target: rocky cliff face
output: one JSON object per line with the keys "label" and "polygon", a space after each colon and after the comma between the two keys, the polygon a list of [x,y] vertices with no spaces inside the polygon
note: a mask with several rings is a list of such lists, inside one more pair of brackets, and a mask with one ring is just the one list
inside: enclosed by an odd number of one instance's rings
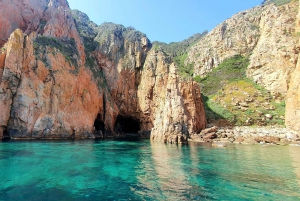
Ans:
{"label": "rocky cliff face", "polygon": [[153,126],[151,139],[167,142],[176,143],[184,143],[189,135],[199,133],[206,125],[205,115],[196,115],[199,114],[204,114],[204,108],[201,97],[200,88],[198,84],[194,82],[190,82],[182,81],[178,75],[177,69],[173,64],[169,65],[168,58],[160,51],[151,50],[148,55],[145,63],[141,77],[141,85],[139,86],[138,95],[140,104],[140,108],[143,113],[143,119],[147,121],[147,124],[151,123]]}
{"label": "rocky cliff face", "polygon": [[226,20],[214,29],[189,51],[188,58],[185,63],[195,63],[195,75],[205,76],[209,72],[227,58],[231,57],[237,54],[246,55],[250,55],[250,64],[247,71],[247,76],[270,91],[286,94],[291,73],[295,68],[298,59],[299,49],[295,35],[295,21],[298,10],[298,2],[294,2],[281,6],[277,6],[274,4],[263,6],[259,6],[246,11],[241,12]]}
{"label": "rocky cliff face", "polygon": [[190,49],[185,63],[190,64],[194,63],[194,76],[198,75],[202,77],[220,64],[224,59],[232,57],[234,55],[239,54],[250,57],[250,63],[247,69],[247,77],[268,90],[274,94],[282,94],[286,99],[286,117],[285,121],[288,128],[300,131],[299,117],[299,87],[298,85],[299,71],[299,1],[298,0],[287,3],[278,3],[274,4],[273,1],[265,1],[264,5],[256,7],[246,11],[241,12],[226,20],[215,28]]}
{"label": "rocky cliff face", "polygon": [[125,132],[138,132],[142,134],[152,132],[152,139],[166,142],[185,143],[190,134],[199,133],[205,126],[205,116],[199,86],[191,81],[183,81],[178,77],[175,66],[171,62],[162,52],[151,50],[151,44],[145,35],[133,29],[109,23],[98,26],[90,21],[86,15],[77,11],[70,11],[67,2],[63,0],[27,1],[0,1],[0,12],[8,14],[0,19],[1,32],[0,36],[1,40],[0,65],[0,135],[8,135],[13,138],[92,138],[102,133],[107,136],[121,135]]}
{"label": "rocky cliff face", "polygon": [[14,138],[63,138],[71,137],[78,138],[90,136],[97,113],[103,107],[102,102],[102,93],[94,82],[90,74],[82,67],[80,68],[71,64],[59,50],[47,46],[34,48],[37,37],[35,31],[27,37],[20,30],[16,30],[10,37],[6,46],[6,54],[5,63],[0,85],[1,95],[0,106],[1,104],[1,116],[0,121],[3,130],[7,130],[8,134]]}
{"label": "rocky cliff face", "polygon": [[262,13],[259,27],[261,34],[259,41],[252,54],[250,57],[250,64],[248,67],[247,75],[257,83],[264,86],[267,89],[271,91],[286,94],[287,92],[291,74],[294,70],[297,63],[299,51],[299,46],[297,42],[297,37],[295,37],[295,21],[298,9],[298,2],[295,2],[278,7],[274,5],[266,6],[265,10]]}
{"label": "rocky cliff face", "polygon": [[0,46],[2,46],[7,40],[12,32],[18,28],[22,30],[27,36],[33,31],[45,36],[60,38],[74,38],[81,57],[79,58],[84,59],[83,48],[80,37],[76,29],[68,4],[67,0],[43,0],[39,1],[33,0],[17,0],[7,1],[5,0],[0,2],[0,10],[1,14],[0,25],[1,34],[0,41]]}
{"label": "rocky cliff face", "polygon": [[259,28],[261,8],[259,6],[248,11],[244,11],[239,13],[235,15],[231,18],[226,20],[215,28],[205,36],[194,46],[188,51],[188,57],[185,62],[186,64],[190,63],[194,63],[194,76],[198,75],[203,76],[219,65],[225,58],[228,58],[238,54],[249,54],[257,44],[260,34]]}
{"label": "rocky cliff face", "polygon": [[[287,127],[288,127],[297,131],[300,132],[300,121],[299,123],[300,115],[300,87],[299,83],[300,75],[300,62],[299,57],[300,55],[298,55],[297,63],[296,68],[291,74],[291,78],[290,80],[289,87],[286,100],[286,122],[285,120]],[[298,37],[298,47],[300,44],[299,38],[298,34],[300,33],[300,8],[296,19],[295,28],[295,32]]]}

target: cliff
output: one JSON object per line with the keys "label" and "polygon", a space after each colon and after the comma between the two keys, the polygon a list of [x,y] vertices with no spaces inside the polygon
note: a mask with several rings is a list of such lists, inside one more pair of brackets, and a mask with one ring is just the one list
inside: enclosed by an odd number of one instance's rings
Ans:
{"label": "cliff", "polygon": [[[299,123],[300,115],[300,87],[299,83],[300,75],[300,62],[299,55],[298,54],[296,67],[295,69],[291,74],[290,82],[286,100],[286,123],[287,127],[288,127],[299,132],[300,132],[300,121]],[[297,43],[300,48],[299,32],[300,34],[300,8],[297,17],[296,15],[295,30],[295,35],[296,33],[298,39]]]}
{"label": "cliff", "polygon": [[151,139],[175,143],[186,143],[189,135],[199,133],[206,125],[203,103],[201,99],[200,87],[197,83],[180,79],[175,66],[163,52],[151,49],[152,45],[146,35],[133,29],[111,23],[105,23],[99,26],[91,22],[86,15],[78,11],[71,11],[66,0],[22,1],[5,1],[0,1],[0,12],[4,14],[0,20],[1,31],[0,76],[0,136],[5,135],[15,139],[22,138],[38,139],[91,138],[103,136],[119,136],[133,132],[144,136],[152,132]]}
{"label": "cliff", "polygon": [[224,61],[224,59],[231,57],[238,54],[245,55],[250,55],[250,63],[247,70],[247,76],[259,84],[263,86],[268,90],[285,94],[287,92],[290,75],[295,68],[297,62],[298,50],[297,37],[295,37],[295,21],[298,10],[298,1],[280,6],[272,4],[255,7],[249,10],[241,12],[224,21],[209,33],[194,46],[190,49],[186,63],[195,63],[194,70],[194,75],[204,76],[214,68]]}
{"label": "cliff", "polygon": [[[299,1],[281,1],[269,0],[263,2],[261,6],[258,6],[248,10],[240,12],[223,22],[201,39],[192,47],[187,52],[187,57],[185,60],[185,65],[193,64],[194,70],[193,76],[202,81],[211,73],[216,74],[213,70],[223,63],[237,55],[241,55],[246,58],[249,58],[249,63],[245,71],[247,76],[252,82],[261,86],[269,91],[270,97],[260,96],[266,100],[255,102],[257,95],[249,98],[249,90],[240,85],[238,86],[221,81],[224,86],[220,92],[223,95],[214,97],[225,110],[228,109],[234,112],[236,110],[245,109],[244,113],[251,116],[243,125],[246,125],[255,118],[260,118],[260,123],[267,119],[260,115],[264,113],[267,115],[268,110],[273,110],[266,108],[256,114],[252,115],[251,112],[256,113],[261,104],[272,105],[274,101],[274,106],[283,99],[286,105],[285,111],[285,123],[288,128],[300,131],[299,114],[299,89],[298,85],[299,69]],[[241,90],[245,90],[245,96],[237,97],[232,96],[232,87]],[[245,102],[247,100],[255,100],[250,105],[246,104],[247,109],[239,104],[239,101]],[[276,110],[272,116],[277,115],[277,121],[283,118]],[[252,104],[257,108],[252,111],[248,107]],[[265,92],[258,92],[261,94]],[[226,100],[230,98],[230,101]]]}
{"label": "cliff", "polygon": [[278,1],[274,0],[264,1],[262,5],[238,13],[225,21],[208,33],[197,34],[181,42],[168,44],[157,42],[151,43],[147,36],[133,28],[111,23],[96,24],[90,21],[87,15],[79,11],[70,9],[66,0],[33,0],[11,1],[5,0],[0,2],[0,11],[3,15],[0,20],[0,136],[4,135],[13,138],[49,139],[74,138],[92,138],[106,136],[115,137],[137,132],[140,136],[160,141],[174,143],[184,143],[192,136],[197,136],[206,126],[206,114],[210,124],[210,118],[221,119],[221,124],[230,125],[281,125],[285,124],[288,128],[300,131],[299,83],[299,41],[300,21],[299,2],[295,0]]}

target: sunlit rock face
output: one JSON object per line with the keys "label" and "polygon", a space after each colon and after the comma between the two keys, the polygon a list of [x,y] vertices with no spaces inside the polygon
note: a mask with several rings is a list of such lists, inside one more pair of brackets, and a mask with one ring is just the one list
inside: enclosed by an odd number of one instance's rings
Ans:
{"label": "sunlit rock face", "polygon": [[219,25],[204,37],[194,46],[190,49],[186,63],[195,63],[194,75],[204,76],[214,68],[218,66],[225,59],[233,56],[239,54],[250,56],[250,64],[247,70],[247,76],[270,91],[286,94],[291,74],[296,66],[299,52],[298,39],[295,35],[295,22],[298,9],[298,0],[280,7],[273,4],[255,7],[251,9],[237,13]]}
{"label": "sunlit rock face", "polygon": [[[295,130],[299,132],[300,132],[300,120],[299,122],[300,116],[300,87],[299,83],[300,75],[300,63],[299,57],[300,55],[298,55],[296,68],[291,75],[290,84],[289,82],[289,87],[286,100],[286,118],[285,120],[287,127]],[[295,28],[296,33],[300,33],[300,9],[299,11],[296,19]],[[298,39],[298,45],[300,48],[300,42]]]}
{"label": "sunlit rock face", "polygon": [[84,67],[75,66],[67,61],[64,55],[56,49],[47,46],[34,48],[34,42],[37,36],[33,31],[28,37],[23,34],[21,30],[17,30],[11,34],[6,46],[6,54],[5,63],[0,85],[1,95],[0,105],[1,109],[0,123],[2,127],[6,127],[11,137],[18,138],[67,138],[72,136],[77,138],[91,136],[86,133],[92,133],[93,129],[93,124],[98,111],[100,111],[102,106],[102,93],[94,82],[89,72],[84,69]]}
{"label": "sunlit rock face", "polygon": [[177,76],[176,68],[169,58],[162,53],[151,49],[152,45],[146,35],[133,29],[109,23],[98,26],[90,21],[86,15],[78,11],[70,11],[67,2],[63,0],[33,1],[4,1],[0,2],[0,13],[6,13],[0,20],[0,36],[1,40],[0,65],[0,136],[7,135],[13,138],[46,138],[50,139],[73,138],[93,138],[99,134],[106,136],[118,136],[131,129],[117,130],[116,122],[120,123],[117,119],[122,119],[126,122],[136,122],[134,126],[142,132],[153,133],[151,139],[165,142],[186,143],[189,134],[198,133],[205,127],[205,115],[201,97],[199,85],[191,81],[183,81]]}
{"label": "sunlit rock face", "polygon": [[285,123],[288,128],[300,131],[300,122],[299,73],[299,52],[300,48],[299,41],[300,26],[299,13],[299,1],[294,1],[281,5],[276,5],[270,1],[264,1],[265,4],[236,14],[219,25],[204,37],[194,46],[188,52],[187,64],[194,63],[194,75],[204,76],[214,68],[218,66],[225,59],[237,54],[249,56],[250,62],[246,72],[248,78],[275,94],[280,93],[286,98],[286,110]]}

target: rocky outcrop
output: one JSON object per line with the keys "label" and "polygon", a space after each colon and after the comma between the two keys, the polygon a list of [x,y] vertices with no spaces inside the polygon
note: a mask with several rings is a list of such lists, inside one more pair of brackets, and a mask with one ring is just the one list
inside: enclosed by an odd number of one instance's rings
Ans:
{"label": "rocky outcrop", "polygon": [[299,84],[300,74],[300,65],[298,62],[297,67],[295,70],[292,74],[291,79],[289,86],[289,88],[286,99],[286,111],[285,118],[286,116],[285,122],[288,128],[290,128],[300,132],[300,121],[299,123],[300,115],[300,88]]}
{"label": "rocky outcrop", "polygon": [[151,121],[154,126],[151,135],[151,139],[165,142],[176,143],[182,143],[186,142],[189,135],[200,132],[206,125],[205,115],[196,115],[199,114],[204,114],[204,108],[201,97],[200,88],[198,84],[194,82],[190,82],[182,81],[178,75],[177,70],[174,64],[169,65],[164,53],[153,50],[149,54],[143,69],[141,80],[141,84],[139,87],[138,95],[140,102],[141,109],[144,113],[143,119],[148,120],[147,123]]}
{"label": "rocky outcrop", "polygon": [[[289,87],[286,100],[286,117],[285,122],[288,128],[296,130],[296,131],[300,132],[300,121],[299,123],[300,115],[300,87],[299,83],[300,75],[300,65],[299,54],[298,58],[296,68],[292,74],[290,80]],[[300,34],[300,8],[296,19],[296,27],[295,25],[296,34]],[[300,42],[298,37],[298,45],[300,45]]]}
{"label": "rocky outcrop", "polygon": [[80,58],[84,60],[84,51],[82,43],[79,35],[76,29],[68,4],[67,0],[43,0],[39,1],[33,0],[5,0],[0,2],[0,11],[1,15],[0,24],[0,46],[2,46],[7,40],[12,32],[18,28],[22,30],[27,36],[32,32],[36,32],[45,36],[60,38],[74,38],[78,49],[79,50]]}
{"label": "rocky outcrop", "polygon": [[300,146],[300,139],[298,134],[294,131],[286,128],[272,127],[261,127],[263,126],[255,127],[219,127],[219,128],[215,126],[202,130],[200,134],[191,135],[191,140],[201,142],[212,142],[212,146],[223,147],[228,143],[249,144],[267,144],[286,145],[290,144],[291,145],[295,145]]}
{"label": "rocky outcrop", "polygon": [[[63,0],[51,0],[49,1],[35,1],[5,2],[9,5],[14,5],[13,10],[17,13],[15,17],[8,15],[1,20],[11,25],[10,30],[3,31],[1,37],[5,39],[0,54],[0,135],[7,134],[14,139],[21,138],[44,139],[79,138],[93,138],[99,136],[120,136],[125,132],[132,132],[131,127],[125,124],[132,123],[133,131],[147,137],[152,132],[151,139],[175,143],[186,143],[189,135],[193,133],[198,133],[206,126],[204,110],[199,87],[195,82],[182,80],[177,76],[176,68],[169,58],[162,53],[151,49],[151,44],[146,35],[131,28],[109,23],[98,26],[90,21],[86,15],[77,11],[70,11],[67,2]],[[30,14],[26,13],[23,8],[29,8]],[[6,10],[1,6],[2,11],[9,12],[10,6]]]}
{"label": "rocky outcrop", "polygon": [[260,22],[260,14],[262,11],[262,7],[256,7],[246,11],[240,12],[231,18],[226,20],[215,28],[205,36],[195,45],[188,51],[188,57],[185,62],[187,64],[194,63],[194,75],[204,76],[214,68],[218,66],[225,59],[233,56],[239,54],[245,55],[251,53],[255,46],[256,46],[260,36],[259,24]]}
{"label": "rocky outcrop", "polygon": [[[82,68],[78,70],[78,74],[74,75],[75,66],[70,64],[62,53],[55,49],[47,46],[34,49],[34,43],[37,37],[34,32],[27,37],[20,30],[15,30],[6,45],[7,49],[4,70],[0,87],[1,93],[1,99],[0,103],[1,107],[0,121],[0,125],[6,128],[10,136],[14,138],[68,138],[72,137],[77,138],[85,138],[90,136],[86,133],[92,134],[94,121],[97,115],[103,105],[101,101],[103,96],[94,82],[90,74]],[[40,53],[37,51],[44,51]]]}
{"label": "rocky outcrop", "polygon": [[300,131],[299,88],[299,29],[299,1],[293,1],[283,4],[274,4],[270,1],[265,1],[265,4],[239,13],[228,19],[219,25],[204,37],[194,46],[189,50],[186,64],[190,64],[194,63],[194,75],[204,76],[214,68],[218,66],[225,59],[237,54],[241,54],[250,57],[250,62],[246,72],[248,77],[274,94],[281,94],[286,100],[286,108],[285,123],[288,128]]}
{"label": "rocky outcrop", "polygon": [[[136,119],[140,122],[140,129],[145,131],[151,130],[151,139],[165,142],[178,143],[186,143],[189,134],[199,132],[204,128],[206,123],[199,85],[191,81],[187,82],[179,79],[176,68],[169,58],[163,53],[159,51],[152,50],[148,52],[151,46],[149,40],[142,34],[131,29],[128,30],[115,25],[113,29],[107,28],[104,30],[112,30],[111,34],[107,36],[107,40],[103,39],[103,35],[99,40],[99,33],[95,40],[99,41],[100,45],[98,50],[94,54],[103,71],[109,89],[112,97],[117,106],[120,115],[124,117]],[[104,26],[111,26],[111,24],[107,24]],[[100,26],[100,33],[102,31]],[[107,41],[105,43],[100,41]],[[174,138],[174,140],[169,139]]]}
{"label": "rocky outcrop", "polygon": [[290,77],[296,66],[300,47],[297,42],[297,37],[295,37],[295,22],[298,4],[294,2],[294,3],[285,5],[280,7],[274,6],[276,5],[267,6],[266,10],[262,12],[259,26],[261,35],[259,41],[250,58],[250,65],[248,66],[247,75],[257,83],[263,86],[267,89],[273,92],[278,92],[283,94],[287,93]]}
{"label": "rocky outcrop", "polygon": [[238,54],[245,55],[250,55],[250,64],[247,70],[247,76],[270,91],[286,94],[291,74],[295,68],[298,59],[299,49],[295,35],[295,22],[297,13],[298,1],[280,6],[273,4],[255,7],[249,10],[241,12],[226,20],[215,28],[198,43],[188,52],[188,58],[185,63],[195,63],[194,69],[194,75],[204,76],[214,68],[218,66],[225,59]]}

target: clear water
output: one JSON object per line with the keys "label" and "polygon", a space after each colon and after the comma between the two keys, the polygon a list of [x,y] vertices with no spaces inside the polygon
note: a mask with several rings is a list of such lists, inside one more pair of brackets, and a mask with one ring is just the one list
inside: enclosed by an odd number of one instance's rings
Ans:
{"label": "clear water", "polygon": [[300,147],[276,146],[233,145],[225,148],[214,148],[208,145],[192,143],[188,146],[170,145],[145,141],[129,142],[113,141],[10,141],[8,142],[0,142],[0,200],[127,200],[300,200]]}

